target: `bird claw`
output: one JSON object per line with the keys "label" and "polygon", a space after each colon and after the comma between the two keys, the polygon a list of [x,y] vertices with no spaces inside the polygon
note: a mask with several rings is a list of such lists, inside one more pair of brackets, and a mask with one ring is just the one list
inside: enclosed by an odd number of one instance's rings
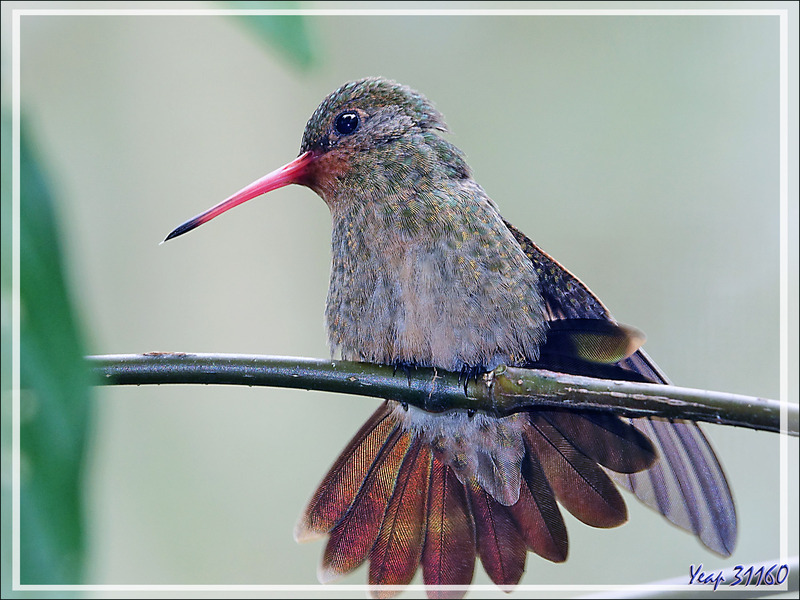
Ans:
{"label": "bird claw", "polygon": [[477,384],[478,377],[488,372],[485,366],[481,364],[473,366],[464,364],[459,373],[459,385],[463,384],[465,396],[467,396],[468,386],[470,380],[474,380]]}
{"label": "bird claw", "polygon": [[411,373],[412,367],[415,371],[417,369],[417,365],[414,363],[403,361],[398,360],[393,363],[393,376],[396,375],[397,371],[400,370],[407,376],[409,388],[411,385]]}

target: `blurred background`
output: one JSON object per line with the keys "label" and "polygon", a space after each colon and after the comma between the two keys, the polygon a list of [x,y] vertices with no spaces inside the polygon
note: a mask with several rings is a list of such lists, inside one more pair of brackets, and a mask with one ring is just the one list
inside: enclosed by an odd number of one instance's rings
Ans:
{"label": "blurred background", "polygon": [[[74,15],[21,17],[21,95],[23,119],[23,239],[23,325],[66,305],[44,285],[26,287],[25,260],[36,251],[51,252],[65,279],[62,292],[74,308],[77,355],[172,351],[329,356],[322,322],[329,267],[330,216],[323,202],[306,188],[286,188],[242,206],[189,235],[159,247],[172,228],[297,155],[305,122],[324,97],[347,80],[382,74],[427,94],[448,121],[451,141],[465,152],[476,179],[500,206],[503,215],[586,283],[619,319],[648,333],[647,351],[677,385],[779,398],[779,30],[777,16],[696,16],[88,16]],[[49,425],[43,392],[23,404],[23,421],[36,441],[23,458],[23,476],[54,455],[76,459],[63,467],[83,482],[72,501],[83,520],[60,529],[55,542],[73,553],[54,580],[104,584],[313,584],[324,543],[295,544],[293,523],[334,459],[378,401],[316,392],[213,386],[94,388],[90,404],[80,398]],[[529,554],[524,584],[631,584],[686,576],[692,564],[715,569],[779,558],[779,436],[740,429],[704,426],[729,476],[740,516],[737,552],[727,560],[708,553],[696,540],[629,498],[630,523],[615,530],[593,530],[566,514],[571,557],[559,566]],[[797,554],[797,440],[790,440],[792,505],[790,554]],[[51,206],[53,241],[25,228],[38,214],[37,193]],[[20,8],[119,8],[121,3],[11,3]],[[9,39],[4,29],[3,100],[9,99]],[[34,584],[48,578],[46,557],[26,572]],[[49,542],[34,520],[29,529],[34,552]],[[179,3],[178,8],[230,8],[237,3]],[[3,291],[4,344],[8,341],[9,295]],[[341,581],[366,583],[365,567]],[[60,394],[62,378],[50,373],[50,388]],[[503,3],[470,3],[469,8],[502,8]],[[310,2],[287,6],[330,8],[338,5]],[[48,360],[23,350],[24,361]],[[37,370],[30,368],[30,385],[37,390]],[[490,583],[479,567],[474,583]]]}

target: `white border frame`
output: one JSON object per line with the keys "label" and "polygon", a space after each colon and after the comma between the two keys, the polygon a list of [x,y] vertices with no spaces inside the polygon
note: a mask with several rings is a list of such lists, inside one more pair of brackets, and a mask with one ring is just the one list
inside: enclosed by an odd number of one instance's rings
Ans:
{"label": "white border frame", "polygon": [[[781,428],[786,430],[789,398],[789,143],[789,9],[603,9],[581,10],[557,9],[506,9],[496,10],[474,9],[441,9],[421,10],[409,9],[247,10],[147,9],[12,9],[12,303],[12,334],[11,338],[12,360],[12,590],[22,592],[251,592],[367,591],[375,587],[366,585],[108,585],[41,585],[20,583],[20,247],[20,19],[24,16],[209,16],[254,15],[355,16],[728,16],[778,16],[780,31],[780,183],[780,380]],[[514,591],[564,592],[622,591],[633,592],[653,590],[668,591],[714,591],[708,586],[675,585],[667,582],[661,585],[542,585],[519,584]],[[780,563],[788,563],[788,436],[782,435],[780,441]],[[497,592],[500,588],[494,585],[470,585],[469,590]],[[408,585],[401,588],[410,591],[424,591],[427,585]],[[753,589],[745,587],[743,593]]]}

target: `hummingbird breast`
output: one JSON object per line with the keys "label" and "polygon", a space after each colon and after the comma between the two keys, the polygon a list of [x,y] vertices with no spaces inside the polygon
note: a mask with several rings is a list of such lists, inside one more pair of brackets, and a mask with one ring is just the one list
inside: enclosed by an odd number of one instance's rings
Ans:
{"label": "hummingbird breast", "polygon": [[356,202],[328,202],[333,215],[332,266],[326,314],[329,341],[333,354],[338,350],[343,359],[392,364],[402,363],[458,371],[464,368],[491,369],[499,364],[520,365],[536,359],[545,331],[545,313],[535,270],[483,190],[473,180],[448,180],[378,196],[363,196]]}

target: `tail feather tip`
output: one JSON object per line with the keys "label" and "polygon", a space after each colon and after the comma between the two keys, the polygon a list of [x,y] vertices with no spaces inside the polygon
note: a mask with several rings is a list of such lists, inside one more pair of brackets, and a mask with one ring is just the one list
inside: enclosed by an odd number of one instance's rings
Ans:
{"label": "tail feather tip", "polygon": [[318,531],[308,526],[305,522],[301,520],[295,526],[293,533],[294,540],[298,543],[304,543],[320,539],[325,535],[325,532]]}

